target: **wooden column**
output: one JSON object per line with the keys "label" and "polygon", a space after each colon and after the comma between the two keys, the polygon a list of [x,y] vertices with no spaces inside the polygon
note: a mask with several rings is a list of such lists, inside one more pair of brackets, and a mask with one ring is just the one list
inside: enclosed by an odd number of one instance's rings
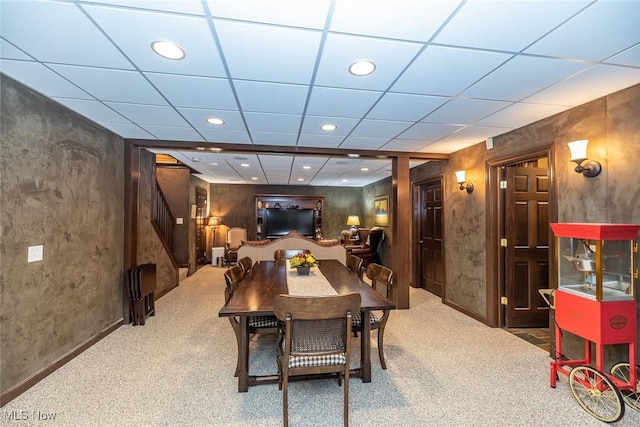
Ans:
{"label": "wooden column", "polygon": [[392,213],[392,234],[393,238],[391,264],[394,275],[394,290],[393,299],[398,309],[409,309],[409,288],[411,265],[411,192],[409,169],[409,157],[400,155],[392,160],[392,193],[390,202]]}

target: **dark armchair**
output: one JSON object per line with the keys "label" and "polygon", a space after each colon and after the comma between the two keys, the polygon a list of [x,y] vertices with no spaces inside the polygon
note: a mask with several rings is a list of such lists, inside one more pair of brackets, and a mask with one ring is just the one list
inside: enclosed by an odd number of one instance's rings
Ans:
{"label": "dark armchair", "polygon": [[384,236],[384,230],[381,228],[374,228],[370,229],[359,229],[358,232],[361,244],[357,246],[353,246],[348,248],[351,254],[361,258],[363,261],[362,267],[366,267],[371,263],[381,263],[380,257],[378,251],[378,247]]}

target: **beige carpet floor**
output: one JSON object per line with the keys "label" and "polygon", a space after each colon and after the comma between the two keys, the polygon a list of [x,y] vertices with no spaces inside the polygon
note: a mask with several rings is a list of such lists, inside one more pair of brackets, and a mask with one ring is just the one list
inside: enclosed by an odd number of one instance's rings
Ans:
{"label": "beige carpet floor", "polygon": [[[223,268],[205,266],[156,303],[157,316],[148,318],[145,326],[123,326],[1,409],[0,425],[100,426],[277,426],[282,424],[282,398],[276,384],[253,387],[246,393],[237,393],[237,381],[233,374],[236,362],[235,338],[228,320],[217,315],[223,301]],[[372,382],[365,384],[358,379],[351,379],[350,420],[352,426],[599,426],[603,424],[586,413],[574,399],[565,377],[561,377],[556,389],[549,388],[549,356],[545,351],[501,329],[490,328],[442,304],[438,298],[422,290],[410,289],[411,309],[393,311],[385,335],[385,348],[388,370],[381,370],[374,341]],[[337,426],[342,424],[342,390],[334,379],[292,383],[290,390],[290,422],[292,426]],[[273,339],[261,337],[251,342],[251,374],[275,372],[275,352]],[[640,414],[629,408],[618,426],[640,426]],[[11,421],[6,418],[10,413],[27,415],[25,421]],[[45,421],[36,418],[45,414],[50,418]]]}

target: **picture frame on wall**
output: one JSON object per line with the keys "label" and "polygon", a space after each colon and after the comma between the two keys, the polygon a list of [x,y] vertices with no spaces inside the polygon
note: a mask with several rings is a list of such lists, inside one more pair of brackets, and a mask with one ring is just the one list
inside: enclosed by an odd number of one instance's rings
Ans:
{"label": "picture frame on wall", "polygon": [[380,196],[376,196],[374,200],[374,212],[375,222],[374,222],[376,226],[381,226],[385,227],[389,225],[389,195],[382,195]]}

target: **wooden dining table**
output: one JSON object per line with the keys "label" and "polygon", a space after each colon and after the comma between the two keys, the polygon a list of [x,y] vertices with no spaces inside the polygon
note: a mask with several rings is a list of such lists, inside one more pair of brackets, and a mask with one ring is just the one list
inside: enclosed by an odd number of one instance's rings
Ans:
{"label": "wooden dining table", "polygon": [[[250,386],[267,383],[278,383],[278,374],[254,376],[249,375],[249,337],[248,320],[249,316],[264,315],[273,315],[273,304],[277,295],[288,294],[287,277],[288,261],[257,261],[250,272],[239,284],[228,301],[219,312],[219,317],[238,317],[240,326],[238,341],[239,355],[238,392],[246,392]],[[361,294],[361,319],[369,319],[370,310],[392,310],[396,308],[394,304],[354,274],[345,266],[337,260],[318,260],[318,268],[338,295],[355,292]],[[352,369],[350,375],[361,378],[363,382],[371,382],[371,342],[369,322],[362,322],[360,366],[356,369]]]}

